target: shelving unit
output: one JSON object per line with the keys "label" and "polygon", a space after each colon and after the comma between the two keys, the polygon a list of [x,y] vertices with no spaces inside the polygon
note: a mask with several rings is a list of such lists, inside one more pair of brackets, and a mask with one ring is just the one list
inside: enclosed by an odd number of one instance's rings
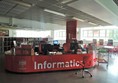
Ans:
{"label": "shelving unit", "polygon": [[[0,52],[1,52],[5,53],[3,52],[12,50],[13,47],[18,46],[19,47],[21,45],[32,45],[33,47],[36,46],[34,47],[39,47],[39,43],[42,41],[44,41],[48,43],[52,44],[52,38],[28,38],[18,37],[20,38],[14,37],[2,37],[4,38],[0,39]],[[14,44],[16,43],[16,45]],[[14,42],[15,40],[15,43]]]}
{"label": "shelving unit", "polygon": [[13,47],[14,47],[13,41],[17,39],[13,37],[5,37],[4,40],[4,51],[8,51],[9,50]]}
{"label": "shelving unit", "polygon": [[2,48],[4,48],[3,37],[0,37],[0,54],[4,53],[4,49]]}

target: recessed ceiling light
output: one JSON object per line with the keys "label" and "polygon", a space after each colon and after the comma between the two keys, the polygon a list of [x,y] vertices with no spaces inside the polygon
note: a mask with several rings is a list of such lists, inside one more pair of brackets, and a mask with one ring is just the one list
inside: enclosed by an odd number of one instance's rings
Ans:
{"label": "recessed ceiling light", "polygon": [[88,22],[88,23],[93,25],[97,25],[97,24],[92,22]]}
{"label": "recessed ceiling light", "polygon": [[85,20],[75,17],[71,18],[77,20],[79,21],[84,22],[85,22]]}
{"label": "recessed ceiling light", "polygon": [[14,0],[11,1],[13,2],[20,5],[28,7],[32,7],[32,4],[27,3],[22,1]]}
{"label": "recessed ceiling light", "polygon": [[58,15],[63,16],[65,17],[66,15],[62,13],[51,10],[47,9],[44,9],[44,11],[54,14]]}
{"label": "recessed ceiling light", "polygon": [[64,4],[69,2],[73,0],[62,0],[64,1],[60,2]]}

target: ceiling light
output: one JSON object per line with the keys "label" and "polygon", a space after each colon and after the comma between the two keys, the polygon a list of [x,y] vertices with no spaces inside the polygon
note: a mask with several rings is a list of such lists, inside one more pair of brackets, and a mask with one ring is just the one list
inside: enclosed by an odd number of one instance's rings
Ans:
{"label": "ceiling light", "polygon": [[64,4],[69,2],[73,0],[62,0],[64,1],[60,2]]}
{"label": "ceiling light", "polygon": [[75,17],[73,17],[73,19],[83,22],[85,22],[85,20]]}
{"label": "ceiling light", "polygon": [[62,13],[51,10],[47,9],[44,9],[44,11],[54,14],[58,15],[63,16],[65,17],[66,15]]}
{"label": "ceiling light", "polygon": [[28,7],[31,7],[32,5],[28,3],[26,3],[22,1],[13,0],[13,2],[14,2],[20,5]]}
{"label": "ceiling light", "polygon": [[88,22],[88,23],[93,25],[97,25],[97,24],[92,22]]}

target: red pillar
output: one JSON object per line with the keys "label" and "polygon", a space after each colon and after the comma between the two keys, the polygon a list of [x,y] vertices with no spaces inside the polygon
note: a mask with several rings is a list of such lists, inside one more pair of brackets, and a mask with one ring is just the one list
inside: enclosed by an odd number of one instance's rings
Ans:
{"label": "red pillar", "polygon": [[77,28],[77,20],[70,20],[66,21],[66,43],[63,45],[64,49],[65,52],[69,52],[70,48],[70,44],[73,39],[78,39],[76,38]]}
{"label": "red pillar", "polygon": [[66,22],[66,43],[70,43],[73,39],[78,39],[76,38],[77,28],[77,20],[70,20]]}

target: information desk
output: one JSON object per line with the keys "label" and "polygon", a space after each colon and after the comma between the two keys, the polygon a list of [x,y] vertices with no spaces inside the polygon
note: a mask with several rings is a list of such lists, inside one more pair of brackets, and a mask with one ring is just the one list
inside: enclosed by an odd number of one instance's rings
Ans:
{"label": "information desk", "polygon": [[51,71],[64,70],[79,69],[83,67],[79,64],[82,64],[83,58],[83,57],[87,57],[85,60],[84,58],[85,62],[85,68],[89,68],[95,66],[96,60],[95,55],[93,54],[65,54],[61,55],[47,55],[31,56],[20,56],[6,55],[5,58],[5,69],[12,72],[26,73],[31,72],[38,72]]}

